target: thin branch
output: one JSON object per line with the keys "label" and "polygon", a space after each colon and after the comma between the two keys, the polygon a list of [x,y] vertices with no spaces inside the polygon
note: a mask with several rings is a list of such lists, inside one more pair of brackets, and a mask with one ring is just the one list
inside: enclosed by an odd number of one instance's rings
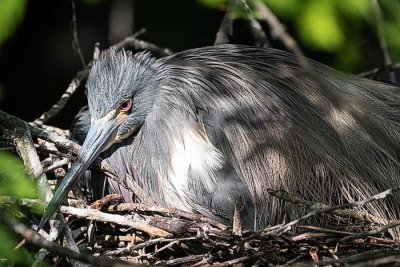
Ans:
{"label": "thin branch", "polygon": [[[360,73],[358,75],[362,77],[367,77],[367,78],[375,76],[381,71],[384,69],[381,67],[378,68],[375,68],[371,70]],[[393,72],[400,69],[400,63],[394,63],[394,64],[386,66],[385,67],[389,70],[387,71]]]}
{"label": "thin branch", "polygon": [[28,227],[21,223],[17,223],[10,220],[5,216],[0,216],[0,220],[2,221],[10,228],[16,233],[20,235],[27,240],[27,242],[39,247],[47,250],[58,256],[71,258],[76,260],[96,266],[103,267],[109,267],[138,266],[143,266],[138,264],[137,264],[119,260],[115,260],[107,258],[101,256],[95,257],[89,254],[82,253],[74,251],[70,249],[64,248],[58,245],[48,241],[35,232],[29,229]]}
{"label": "thin branch", "polygon": [[268,48],[268,40],[267,36],[264,31],[260,23],[253,17],[251,17],[251,18],[247,20],[249,28],[256,42],[256,46],[261,47]]}
{"label": "thin branch", "polygon": [[[310,211],[323,209],[332,207],[321,203],[305,200],[284,190],[278,190],[268,189],[268,193],[275,197],[294,204],[299,207],[303,208]],[[344,218],[350,218],[363,221],[376,222],[373,216],[365,212],[347,209],[340,209],[334,210],[328,213]]]}
{"label": "thin branch", "polygon": [[279,39],[286,47],[290,51],[294,53],[297,57],[300,65],[305,69],[309,69],[310,67],[308,62],[306,58],[300,48],[295,39],[286,32],[283,25],[271,10],[267,6],[263,1],[259,0],[253,0],[256,10],[262,18],[264,20],[267,22],[271,29],[271,36],[276,39]]}
{"label": "thin branch", "polygon": [[35,120],[34,123],[39,125],[45,123],[55,116],[62,110],[76,90],[87,77],[89,73],[89,69],[87,66],[84,70],[78,71],[75,77],[70,83],[66,90],[56,104],[53,105],[51,109],[46,112],[45,112],[41,115],[39,119]]}
{"label": "thin branch", "polygon": [[203,259],[209,255],[207,254],[201,254],[199,255],[192,255],[185,257],[164,261],[157,263],[161,266],[166,266],[183,265],[186,263],[199,261]]}
{"label": "thin branch", "polygon": [[229,4],[228,5],[224,16],[221,22],[220,26],[216,35],[216,39],[215,40],[214,45],[219,45],[229,43],[230,39],[230,36],[234,35],[233,34],[233,20],[231,16],[231,13],[233,6],[235,0],[229,0]]}
{"label": "thin branch", "polygon": [[31,134],[29,130],[29,125],[26,123],[22,123],[17,127],[15,129],[15,141],[18,152],[23,161],[28,173],[29,174],[37,179],[38,183],[39,189],[44,197],[46,201],[50,201],[53,195],[51,190],[47,182],[47,178],[43,169],[32,140]]}
{"label": "thin branch", "polygon": [[346,204],[330,207],[328,207],[313,211],[301,217],[282,226],[267,233],[265,234],[270,235],[278,235],[280,234],[291,227],[311,217],[324,213],[329,213],[333,211],[333,210],[344,209],[355,207],[361,207],[371,202],[381,199],[385,198],[390,195],[400,190],[400,186],[395,188],[391,188],[364,200],[362,200]]}
{"label": "thin branch", "polygon": [[143,223],[134,221],[125,216],[118,215],[114,214],[105,213],[98,210],[92,209],[86,208],[88,209],[82,209],[71,207],[61,206],[60,211],[65,214],[72,215],[80,218],[84,218],[88,220],[92,220],[111,223],[124,226],[130,227],[137,230],[143,231],[152,236],[161,237],[165,237],[171,235],[171,234],[163,230],[153,226]]}
{"label": "thin branch", "polygon": [[110,212],[133,211],[151,212],[158,213],[168,216],[173,217],[182,218],[194,221],[209,223],[211,225],[223,231],[224,231],[229,227],[217,221],[203,215],[193,213],[171,208],[160,206],[152,206],[143,204],[133,203],[122,203],[117,205],[111,205],[106,209]]}
{"label": "thin branch", "polygon": [[152,43],[137,39],[134,33],[134,35],[126,37],[125,39],[118,43],[110,47],[117,50],[118,50],[124,47],[127,48],[133,48],[137,50],[148,50],[156,53],[162,56],[168,56],[174,54],[172,53],[174,52],[167,48],[164,48]]}
{"label": "thin branch", "polygon": [[75,0],[71,0],[72,11],[72,15],[73,39],[73,47],[77,52],[81,61],[82,67],[85,68],[86,66],[85,60],[82,52],[81,49],[79,42],[77,28],[77,22],[76,9]]}
{"label": "thin branch", "polygon": [[235,199],[235,208],[234,212],[233,221],[232,233],[235,235],[241,236],[242,235],[243,225],[243,220],[244,204],[242,196],[240,196]]}
{"label": "thin branch", "polygon": [[384,258],[388,256],[393,257],[390,262],[385,262],[388,263],[400,262],[400,255],[393,255],[393,251],[387,250],[388,249],[385,249],[381,250],[374,250],[361,253],[344,258],[340,259],[335,259],[317,262],[313,263],[319,266],[331,266],[335,264],[340,264],[359,263],[361,264],[357,266],[379,266],[377,265],[366,265],[366,262],[371,260],[375,260],[380,258]]}
{"label": "thin branch", "polygon": [[338,242],[346,242],[366,237],[380,233],[392,228],[400,226],[400,220],[390,221],[389,223],[375,229],[355,234],[341,238]]}
{"label": "thin branch", "polygon": [[[386,66],[390,66],[392,65],[392,61],[389,53],[387,44],[384,31],[383,22],[383,18],[381,9],[378,0],[371,0],[372,2],[373,9],[376,27],[377,27],[377,32],[380,43],[381,48],[383,55],[384,61],[384,65]],[[392,84],[396,83],[395,73],[392,71],[390,72],[389,73],[390,81]]]}

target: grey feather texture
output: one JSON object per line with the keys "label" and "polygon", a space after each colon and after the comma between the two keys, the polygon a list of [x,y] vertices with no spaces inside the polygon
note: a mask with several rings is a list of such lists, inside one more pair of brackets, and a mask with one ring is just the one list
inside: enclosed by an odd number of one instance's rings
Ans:
{"label": "grey feather texture", "polygon": [[[293,55],[278,50],[229,45],[186,50],[170,57],[155,60],[145,53],[135,57],[127,52],[108,52],[94,65],[88,80],[88,99],[91,118],[99,119],[127,98],[133,98],[133,109],[120,128],[121,134],[129,132],[130,128],[140,129],[122,145],[115,145],[105,152],[108,160],[121,171],[121,181],[124,182],[124,172],[128,170],[137,181],[168,205],[213,216],[229,222],[233,214],[234,199],[239,195],[245,197],[246,209],[245,223],[248,228],[259,228],[297,218],[304,210],[271,197],[266,189],[284,189],[306,199],[332,205],[363,199],[391,187],[399,186],[400,93],[399,88],[341,73],[312,61],[313,74],[308,74],[302,71]],[[399,197],[395,196],[369,205],[366,209],[380,223],[399,218]],[[127,196],[125,201],[132,201],[131,196]]]}

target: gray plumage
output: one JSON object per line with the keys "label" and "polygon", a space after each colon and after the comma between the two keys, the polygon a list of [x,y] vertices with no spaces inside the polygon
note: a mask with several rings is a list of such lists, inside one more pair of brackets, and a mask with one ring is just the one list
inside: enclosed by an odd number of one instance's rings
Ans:
{"label": "gray plumage", "polygon": [[[88,79],[89,116],[93,119],[102,118],[128,98],[133,100],[132,109],[118,129],[115,139],[124,139],[123,143],[115,143],[102,154],[116,168],[121,180],[125,201],[134,201],[127,182],[125,172],[166,205],[208,215],[227,222],[232,218],[235,198],[240,195],[244,197],[246,206],[245,223],[247,228],[259,228],[297,218],[305,211],[270,196],[266,189],[284,189],[308,200],[333,205],[364,199],[390,187],[399,186],[400,165],[398,159],[400,132],[400,88],[341,73],[315,62],[311,62],[312,74],[304,72],[293,55],[279,50],[232,45],[224,45],[189,50],[156,61],[147,52],[134,55],[128,52],[106,51],[94,65]],[[393,197],[368,205],[366,210],[380,223],[399,217],[399,197]],[[82,142],[91,121],[80,116],[73,130]],[[110,192],[119,192],[122,187],[112,180]]]}

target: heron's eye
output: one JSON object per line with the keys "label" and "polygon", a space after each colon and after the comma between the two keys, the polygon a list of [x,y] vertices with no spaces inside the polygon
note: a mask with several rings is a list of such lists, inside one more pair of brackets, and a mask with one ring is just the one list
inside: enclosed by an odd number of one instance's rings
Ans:
{"label": "heron's eye", "polygon": [[132,99],[129,99],[125,101],[120,105],[121,111],[126,112],[130,110],[132,106]]}

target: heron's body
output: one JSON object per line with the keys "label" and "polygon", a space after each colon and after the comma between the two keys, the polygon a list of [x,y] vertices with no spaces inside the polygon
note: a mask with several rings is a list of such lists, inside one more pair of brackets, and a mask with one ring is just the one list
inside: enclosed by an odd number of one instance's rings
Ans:
{"label": "heron's body", "polygon": [[[302,71],[293,55],[277,50],[228,45],[190,50],[157,60],[143,54],[133,57],[123,53],[110,53],[95,64],[88,81],[89,93],[89,109],[92,120],[103,118],[121,102],[121,96],[134,89],[132,109],[124,123],[119,128],[117,141],[123,140],[108,147],[103,154],[116,169],[123,184],[128,185],[126,173],[167,205],[228,220],[232,218],[235,199],[242,195],[246,205],[245,226],[258,228],[296,218],[304,211],[297,207],[271,197],[266,189],[284,189],[309,200],[331,205],[362,199],[399,184],[400,166],[398,160],[400,133],[400,89],[354,76],[342,74],[317,63],[312,63],[312,74]],[[400,204],[398,197],[368,205],[367,210],[380,222],[399,217]],[[85,136],[90,124],[89,119],[79,119],[74,127],[76,136]],[[125,188],[122,192],[126,201],[132,201],[132,194]],[[111,191],[118,192],[122,189],[111,180]]]}

